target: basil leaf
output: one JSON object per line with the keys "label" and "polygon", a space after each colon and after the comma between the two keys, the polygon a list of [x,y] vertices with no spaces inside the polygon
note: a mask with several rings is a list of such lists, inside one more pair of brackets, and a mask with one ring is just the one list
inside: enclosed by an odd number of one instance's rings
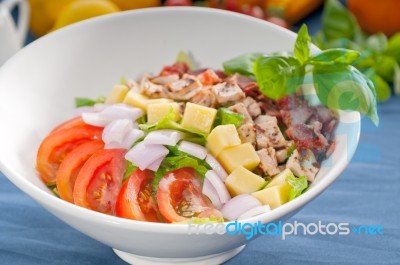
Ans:
{"label": "basil leaf", "polygon": [[299,61],[292,57],[284,57],[280,56],[270,57],[263,56],[258,58],[254,64],[254,73],[261,92],[268,97],[277,100],[289,94],[292,94],[297,90],[298,86],[302,84],[304,80],[305,71],[304,66],[301,65]]}
{"label": "basil leaf", "polygon": [[358,111],[368,116],[373,121],[375,125],[379,125],[379,120],[377,112],[376,91],[373,82],[366,77],[358,70],[354,67],[340,64],[341,65],[315,65],[313,71],[313,78],[317,95],[321,102],[323,104],[332,109],[351,110]]}
{"label": "basil leaf", "polygon": [[399,64],[400,62],[400,32],[398,32],[389,39],[388,42],[386,49],[384,52],[386,55],[394,57],[397,61]]}
{"label": "basil leaf", "polygon": [[322,31],[328,42],[329,41],[340,38],[357,39],[355,38],[361,35],[361,31],[354,16],[337,0],[327,0],[325,3],[324,9],[322,17]]}
{"label": "basil leaf", "polygon": [[299,64],[303,64],[308,60],[310,53],[310,48],[309,46],[311,42],[311,38],[308,33],[308,29],[306,25],[307,24],[303,24],[298,33],[295,44],[294,51],[295,58],[301,63]]}
{"label": "basil leaf", "polygon": [[353,63],[354,62],[360,57],[360,53],[357,51],[344,49],[340,48],[335,48],[337,49],[331,49],[325,50],[315,55],[310,59],[309,63],[315,65],[334,64],[336,63],[348,65]]}
{"label": "basil leaf", "polygon": [[259,53],[248,53],[241,56],[234,58],[223,63],[223,66],[225,74],[230,75],[237,73],[247,76],[255,75],[254,74],[253,70],[253,66],[254,62],[262,55]]}
{"label": "basil leaf", "polygon": [[375,34],[368,37],[366,41],[366,48],[378,53],[380,53],[384,51],[386,49],[388,41],[386,35],[385,35],[382,33],[377,33],[379,34]]}
{"label": "basil leaf", "polygon": [[289,202],[290,201],[296,198],[306,191],[307,187],[308,189],[308,184],[307,177],[305,176],[296,177],[292,174],[290,175],[288,175],[286,179],[289,184],[292,188],[290,192],[289,198]]}
{"label": "basil leaf", "polygon": [[236,128],[237,127],[242,123],[244,119],[244,115],[240,113],[237,113],[233,112],[226,108],[219,108],[217,112],[216,118],[214,123],[214,127],[218,126],[219,125],[233,124]]}
{"label": "basil leaf", "polygon": [[98,103],[104,103],[105,101],[105,97],[99,97],[95,100],[93,100],[89,98],[82,98],[78,97],[76,98],[75,99],[75,106],[76,108],[88,106],[93,106]]}
{"label": "basil leaf", "polygon": [[391,96],[391,89],[387,82],[380,76],[378,75],[374,69],[375,68],[370,68],[365,71],[362,73],[366,76],[373,82],[376,89],[376,97],[378,102],[383,102],[388,100]]}

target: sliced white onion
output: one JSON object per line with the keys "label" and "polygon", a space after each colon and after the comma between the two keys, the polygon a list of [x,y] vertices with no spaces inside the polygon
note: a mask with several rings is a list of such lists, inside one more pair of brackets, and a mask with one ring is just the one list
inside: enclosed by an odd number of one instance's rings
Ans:
{"label": "sliced white onion", "polygon": [[205,158],[206,163],[210,165],[210,166],[218,175],[221,179],[224,182],[228,175],[224,168],[222,166],[215,157],[210,154],[207,154],[206,159]]}
{"label": "sliced white onion", "polygon": [[102,140],[106,143],[114,142],[121,143],[124,139],[126,135],[129,131],[133,130],[133,124],[132,120],[126,119],[118,119],[120,120],[115,120],[109,123],[104,129],[102,135]]}
{"label": "sliced white onion", "polygon": [[142,170],[146,169],[146,168],[157,160],[164,156],[165,156],[170,152],[167,148],[162,145],[146,144],[143,142],[139,142],[141,143],[136,144],[133,148],[129,150],[125,156],[125,159],[131,162],[136,166],[137,166]]}
{"label": "sliced white onion", "polygon": [[144,114],[143,110],[121,103],[117,104],[115,104],[111,105],[100,112],[101,116],[106,119],[112,120],[121,119],[125,119],[136,120],[144,115]]}
{"label": "sliced white onion", "polygon": [[239,216],[240,216],[251,209],[262,205],[261,204],[254,196],[247,194],[242,194],[233,198],[226,203],[221,210],[222,213],[224,217],[225,218],[231,221],[237,220]]}
{"label": "sliced white onion", "polygon": [[183,152],[184,152],[202,160],[205,159],[208,153],[207,149],[206,148],[202,146],[191,142],[185,141],[181,141],[177,149]]}
{"label": "sliced white onion", "polygon": [[222,206],[222,204],[219,198],[218,194],[216,190],[209,180],[205,179],[203,185],[202,189],[202,193],[209,198],[215,208],[219,210]]}
{"label": "sliced white onion", "polygon": [[144,143],[149,144],[157,144],[175,146],[177,143],[182,137],[182,133],[178,131],[172,130],[156,130],[158,131],[153,131],[148,134],[143,141]]}
{"label": "sliced white onion", "polygon": [[231,197],[224,183],[217,174],[214,170],[210,170],[206,172],[205,177],[208,181],[212,184],[216,191],[222,204],[224,204],[228,202],[231,198]]}
{"label": "sliced white onion", "polygon": [[247,211],[238,217],[238,221],[239,220],[250,218],[270,211],[271,210],[269,206],[270,205],[263,205],[251,209]]}
{"label": "sliced white onion", "polygon": [[155,172],[158,170],[162,162],[166,156],[164,156],[160,158],[155,161],[146,168]]}
{"label": "sliced white onion", "polygon": [[122,148],[126,149],[130,149],[135,142],[139,139],[144,136],[144,132],[138,129],[134,129],[127,132],[122,142],[106,142],[105,145],[105,149]]}
{"label": "sliced white onion", "polygon": [[95,126],[102,127],[106,126],[112,120],[106,119],[100,115],[101,114],[96,112],[92,113],[85,113],[87,112],[83,113],[82,112],[81,116],[84,122],[87,124]]}
{"label": "sliced white onion", "polygon": [[106,105],[102,106],[102,105],[96,107],[96,104],[94,109],[103,109],[99,112],[89,113],[86,112],[81,115],[85,123],[95,126],[104,127],[110,123],[115,120],[124,119],[128,119],[133,121],[139,118],[144,115],[143,110],[125,104],[119,103],[121,104]]}

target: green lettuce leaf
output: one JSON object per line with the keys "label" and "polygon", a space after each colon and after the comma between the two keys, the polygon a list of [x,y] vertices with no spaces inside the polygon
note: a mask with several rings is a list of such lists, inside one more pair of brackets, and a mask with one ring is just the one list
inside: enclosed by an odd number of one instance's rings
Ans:
{"label": "green lettuce leaf", "polygon": [[75,107],[77,108],[87,106],[93,106],[98,103],[104,103],[106,98],[102,96],[94,100],[93,99],[85,98],[81,98],[79,97],[75,98]]}
{"label": "green lettuce leaf", "polygon": [[290,201],[296,198],[306,191],[306,190],[308,187],[308,182],[306,176],[304,176],[296,177],[292,174],[288,176],[286,180],[292,188],[289,197],[289,201]]}
{"label": "green lettuce leaf", "polygon": [[236,126],[234,127],[238,127],[242,123],[244,119],[244,115],[242,114],[233,112],[226,108],[219,108],[217,112],[216,118],[214,123],[214,127],[221,125],[232,124]]}

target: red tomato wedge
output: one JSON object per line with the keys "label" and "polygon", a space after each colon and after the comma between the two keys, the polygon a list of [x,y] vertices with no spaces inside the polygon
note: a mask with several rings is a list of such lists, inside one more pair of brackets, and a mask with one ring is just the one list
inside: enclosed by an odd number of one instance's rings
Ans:
{"label": "red tomato wedge", "polygon": [[78,116],[76,117],[66,121],[63,123],[59,125],[50,132],[52,133],[66,129],[67,129],[83,125],[85,125],[85,123],[81,117],[82,116]]}
{"label": "red tomato wedge", "polygon": [[115,207],[117,199],[122,183],[123,176],[126,169],[126,161],[124,157],[126,152],[126,149],[109,149],[105,150],[101,150],[93,154],[86,162],[81,169],[76,179],[73,192],[74,203],[79,206],[97,211],[102,213],[111,214],[115,214]]}
{"label": "red tomato wedge", "polygon": [[58,192],[61,198],[72,203],[74,202],[73,197],[73,189],[75,182],[77,176],[80,170],[87,160],[96,152],[104,148],[104,143],[100,140],[94,140],[80,145],[70,152],[61,163],[57,173],[56,181],[57,187]]}
{"label": "red tomato wedge", "polygon": [[50,134],[44,139],[39,148],[36,161],[37,171],[44,182],[48,184],[55,182],[58,169],[60,164],[69,152],[70,152],[78,146],[86,142],[96,139],[101,139],[103,128],[91,126],[92,125],[83,125],[61,130],[60,130]]}
{"label": "red tomato wedge", "polygon": [[116,206],[116,215],[120,217],[136,220],[154,222],[161,222],[159,213],[156,202],[152,195],[152,189],[151,182],[154,177],[153,173],[148,170],[143,171],[137,168],[132,174],[124,183],[119,194]]}
{"label": "red tomato wedge", "polygon": [[[212,204],[210,202],[202,193],[202,184],[199,177],[193,168],[182,168],[168,173],[163,177],[158,186],[157,193],[157,200],[160,212],[167,222],[182,222],[192,217],[210,217],[209,213],[219,213],[219,211],[213,208]],[[215,216],[219,218],[221,216]]]}

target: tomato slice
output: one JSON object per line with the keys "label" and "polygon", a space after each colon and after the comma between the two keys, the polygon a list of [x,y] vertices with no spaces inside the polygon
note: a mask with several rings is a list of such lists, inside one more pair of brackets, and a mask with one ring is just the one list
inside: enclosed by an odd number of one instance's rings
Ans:
{"label": "tomato slice", "polygon": [[73,197],[73,189],[75,182],[77,176],[80,170],[87,160],[96,152],[104,148],[104,143],[100,140],[94,140],[80,145],[70,152],[61,163],[57,173],[56,181],[57,187],[58,192],[61,198],[72,203],[74,202]]}
{"label": "tomato slice", "polygon": [[57,131],[48,135],[43,141],[40,146],[37,155],[37,171],[44,182],[48,184],[55,182],[58,169],[60,164],[66,156],[71,151],[81,144],[96,139],[101,139],[103,128],[91,126],[92,125],[83,125]]}
{"label": "tomato slice", "polygon": [[126,152],[126,149],[107,149],[98,151],[91,156],[82,167],[76,179],[73,192],[74,203],[82,207],[108,214],[114,214],[117,199],[122,183],[123,176],[126,169],[126,161],[124,157]]}
{"label": "tomato slice", "polygon": [[[193,168],[182,168],[168,173],[161,179],[157,191],[157,200],[160,212],[167,222],[182,222],[192,217],[210,217],[209,213],[213,212],[216,216],[219,211],[213,208],[212,204],[210,202],[202,193],[202,184],[199,177]],[[204,211],[205,215],[201,215]],[[219,218],[221,215],[215,217]]]}
{"label": "tomato slice", "polygon": [[154,177],[154,175],[151,171],[147,170],[143,171],[137,168],[132,174],[125,182],[122,187],[117,200],[116,211],[117,216],[135,220],[154,222],[161,222],[160,215],[155,200],[152,195],[152,189],[151,182]]}
{"label": "tomato slice", "polygon": [[78,116],[76,117],[71,119],[59,125],[50,132],[52,133],[66,129],[67,129],[83,125],[85,125],[85,123],[81,117],[82,116]]}

